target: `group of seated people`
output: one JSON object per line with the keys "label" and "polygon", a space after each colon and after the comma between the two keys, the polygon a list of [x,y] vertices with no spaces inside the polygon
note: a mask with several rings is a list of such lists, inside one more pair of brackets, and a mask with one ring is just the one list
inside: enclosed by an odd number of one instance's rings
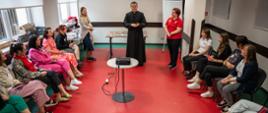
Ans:
{"label": "group of seated people", "polygon": [[[240,101],[234,105],[235,101],[232,93],[237,92],[237,94],[245,93],[249,92],[253,90],[257,87],[258,71],[258,65],[256,57],[256,48],[250,44],[246,36],[239,36],[235,37],[237,48],[232,51],[229,42],[229,37],[228,33],[221,33],[218,39],[219,45],[217,49],[213,51],[212,45],[212,41],[209,28],[202,28],[201,36],[198,49],[194,50],[187,56],[183,57],[183,61],[184,71],[189,83],[186,87],[191,90],[195,90],[200,89],[203,81],[207,87],[207,91],[199,95],[204,98],[211,98],[215,93],[213,86],[213,81],[217,79],[216,88],[222,97],[222,101],[218,103],[218,107],[221,108],[223,113],[246,113],[245,110],[251,107],[246,107],[242,108],[242,106],[237,104],[243,104],[244,100]],[[263,113],[267,113],[267,109],[265,110],[262,109],[262,107],[255,107],[254,111],[256,111],[252,113],[260,113],[261,109]]]}
{"label": "group of seated people", "polygon": [[[8,53],[12,58],[11,64],[6,64],[7,55],[0,51],[0,96],[1,94],[0,111],[2,113],[10,113],[13,108],[16,112],[27,113],[31,112],[25,103],[24,99],[29,97],[32,98],[37,105],[40,113],[46,113],[46,107],[56,106],[58,103],[68,101],[73,96],[65,90],[74,91],[80,88],[77,86],[83,83],[76,78],[82,77],[84,75],[78,69],[78,62],[80,57],[79,48],[74,42],[69,42],[67,39],[66,32],[67,30],[65,25],[60,25],[57,33],[54,40],[54,32],[50,27],[46,28],[43,37],[36,35],[30,35],[28,43],[15,43],[10,46],[10,52]],[[56,98],[52,98],[52,96],[48,96],[46,90],[49,86],[52,90]]]}

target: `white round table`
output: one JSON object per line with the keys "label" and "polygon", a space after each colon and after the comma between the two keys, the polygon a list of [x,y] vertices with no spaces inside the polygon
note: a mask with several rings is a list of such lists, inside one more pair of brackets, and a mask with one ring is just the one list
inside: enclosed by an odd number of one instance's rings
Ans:
{"label": "white round table", "polygon": [[[138,65],[138,61],[136,59],[132,58],[130,58],[130,65],[122,65],[118,66],[116,63],[116,58],[112,58],[107,61],[107,65],[112,68],[120,69],[121,70],[122,82],[122,92],[115,92],[112,97],[113,100],[120,103],[126,103],[131,101],[134,100],[134,95],[132,93],[128,92],[125,91],[125,79],[124,70],[130,68],[136,67]],[[120,74],[119,72],[118,74]]]}

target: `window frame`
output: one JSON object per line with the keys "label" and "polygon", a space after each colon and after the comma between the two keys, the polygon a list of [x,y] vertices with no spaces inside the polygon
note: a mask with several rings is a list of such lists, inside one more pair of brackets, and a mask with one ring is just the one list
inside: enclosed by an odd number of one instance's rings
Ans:
{"label": "window frame", "polygon": [[58,9],[59,22],[60,24],[64,24],[65,22],[62,18],[61,6],[62,4],[66,4],[67,6],[67,15],[70,16],[76,16],[76,15],[71,15],[71,4],[74,3],[77,5],[77,16],[78,18],[79,14],[79,3],[78,5],[79,1],[78,0],[64,1],[60,2],[60,0],[58,0],[58,1],[57,5]]}
{"label": "window frame", "polygon": [[[7,38],[1,39],[0,40],[1,42],[5,42],[12,41],[14,36],[19,35],[20,35],[18,31],[18,29],[12,29],[11,18],[9,12],[8,14],[8,10],[15,10],[16,13],[16,9],[26,8],[24,9],[26,9],[27,17],[27,21],[30,23],[34,23],[34,19],[32,18],[34,18],[32,13],[31,8],[40,7],[43,9],[43,5],[37,5],[37,6],[21,7],[12,8],[0,9],[2,20],[3,25],[6,37]],[[17,27],[19,27],[18,22],[17,20]],[[0,43],[0,49],[2,44],[3,43]],[[44,11],[42,12],[43,14],[44,16]],[[18,16],[16,14],[15,12],[15,16]],[[46,23],[44,22],[43,22],[44,24]],[[17,18],[19,17],[15,17]]]}

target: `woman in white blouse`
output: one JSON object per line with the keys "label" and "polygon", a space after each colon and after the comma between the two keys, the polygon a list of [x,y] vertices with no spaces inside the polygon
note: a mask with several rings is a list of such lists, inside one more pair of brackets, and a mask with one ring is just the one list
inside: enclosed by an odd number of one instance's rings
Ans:
{"label": "woman in white blouse", "polygon": [[93,33],[93,25],[91,23],[87,14],[87,9],[85,7],[81,7],[80,12],[80,17],[81,33],[81,37],[83,41],[85,51],[86,49],[87,51],[87,59],[90,61],[94,61],[97,60],[93,57],[92,56],[92,52],[94,51],[93,42],[92,31]]}
{"label": "woman in white blouse", "polygon": [[201,37],[199,41],[198,49],[194,50],[188,55],[184,57],[183,56],[183,61],[184,71],[186,74],[190,74],[190,71],[192,67],[191,63],[192,61],[196,61],[201,58],[208,53],[208,52],[211,47],[212,42],[210,32],[211,31],[207,28],[203,28],[201,32]]}

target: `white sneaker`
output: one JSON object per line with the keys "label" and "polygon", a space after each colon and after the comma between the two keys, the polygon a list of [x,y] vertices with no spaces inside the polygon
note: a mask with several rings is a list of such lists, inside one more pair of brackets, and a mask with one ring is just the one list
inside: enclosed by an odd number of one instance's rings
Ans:
{"label": "white sneaker", "polygon": [[202,93],[200,96],[204,98],[209,98],[213,97],[214,93],[210,91],[205,91],[207,92]]}
{"label": "white sneaker", "polygon": [[73,80],[72,79],[70,84],[73,85],[81,85],[82,83],[82,82],[76,79]]}
{"label": "white sneaker", "polygon": [[194,82],[196,78],[194,77],[189,80],[188,81],[188,82],[193,83]]}
{"label": "white sneaker", "polygon": [[66,89],[69,90],[74,91],[79,89],[80,88],[71,84],[68,86],[66,86]]}
{"label": "white sneaker", "polygon": [[194,90],[195,89],[200,89],[200,84],[199,84],[195,82],[192,83],[187,85],[187,88],[190,89]]}

